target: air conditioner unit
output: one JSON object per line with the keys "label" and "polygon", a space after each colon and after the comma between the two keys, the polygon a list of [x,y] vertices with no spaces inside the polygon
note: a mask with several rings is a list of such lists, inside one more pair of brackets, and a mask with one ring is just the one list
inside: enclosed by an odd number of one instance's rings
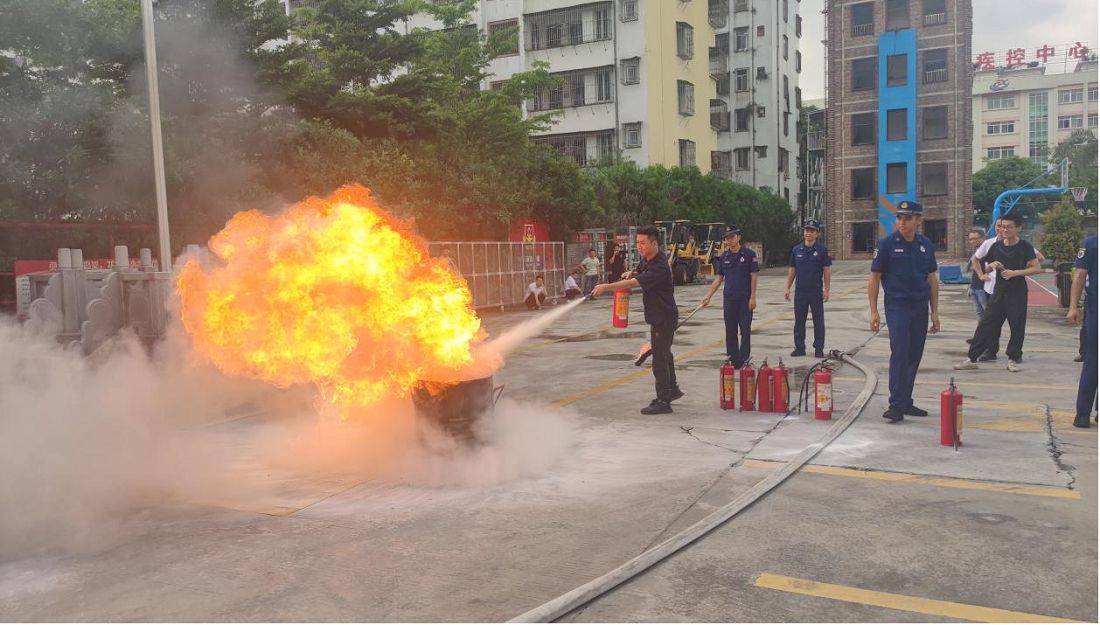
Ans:
{"label": "air conditioner unit", "polygon": [[767,79],[768,75],[767,71],[762,67],[757,68],[756,79]]}

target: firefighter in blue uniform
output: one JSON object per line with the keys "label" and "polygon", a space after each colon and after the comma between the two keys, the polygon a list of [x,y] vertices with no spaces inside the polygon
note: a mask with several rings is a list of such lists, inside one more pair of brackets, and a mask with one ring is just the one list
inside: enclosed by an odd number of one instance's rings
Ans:
{"label": "firefighter in blue uniform", "polygon": [[794,343],[795,349],[791,353],[792,357],[804,356],[806,352],[805,340],[807,311],[812,312],[814,327],[814,343],[815,357],[824,359],[825,325],[823,303],[829,300],[832,260],[826,247],[817,241],[821,227],[819,222],[808,218],[803,224],[804,241],[793,248],[790,257],[785,296],[786,301],[791,301],[791,286],[795,284],[794,308],[795,312]]}
{"label": "firefighter in blue uniform", "polygon": [[938,294],[939,286],[936,261],[932,241],[917,231],[922,221],[922,205],[914,201],[901,201],[896,208],[896,231],[879,240],[873,253],[868,289],[871,331],[879,331],[878,295],[880,282],[885,292],[884,303],[890,339],[889,384],[889,406],[882,417],[891,422],[902,421],[905,415],[926,417],[928,413],[913,404],[912,393],[923,352],[931,316],[931,333],[937,333],[940,327],[938,312]]}
{"label": "firefighter in blue uniform", "polygon": [[1087,333],[1087,339],[1077,399],[1074,426],[1081,428],[1090,428],[1089,418],[1097,391],[1098,359],[1097,331],[1098,327],[1097,307],[1098,303],[1098,237],[1094,235],[1087,238],[1082,242],[1075,263],[1076,270],[1071,290],[1070,309],[1066,317],[1073,323],[1080,323],[1080,313],[1077,305],[1083,291],[1087,294],[1085,312],[1085,329]]}
{"label": "firefighter in blue uniform", "polygon": [[[750,337],[753,312],[756,306],[756,296],[758,273],[760,269],[758,261],[753,250],[741,246],[740,228],[734,223],[726,226],[723,232],[723,239],[727,248],[719,258],[716,278],[702,302],[702,306],[708,306],[712,297],[719,287],[724,283],[723,299],[727,357],[735,366],[739,367],[750,359],[751,349]],[[737,339],[740,332],[740,345]]]}

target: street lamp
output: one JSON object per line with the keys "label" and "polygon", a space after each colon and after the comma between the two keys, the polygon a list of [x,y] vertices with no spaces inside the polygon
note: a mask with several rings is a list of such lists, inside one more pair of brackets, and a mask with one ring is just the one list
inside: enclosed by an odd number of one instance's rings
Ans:
{"label": "street lamp", "polygon": [[152,0],[140,0],[141,4],[147,84],[149,101],[155,184],[160,271],[172,271],[167,206],[164,158],[159,98],[158,77],[158,68],[156,55],[154,29],[154,16]]}

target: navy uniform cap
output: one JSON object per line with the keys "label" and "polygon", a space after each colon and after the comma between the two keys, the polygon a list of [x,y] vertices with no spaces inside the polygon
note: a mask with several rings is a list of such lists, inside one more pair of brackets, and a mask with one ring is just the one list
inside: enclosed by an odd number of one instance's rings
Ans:
{"label": "navy uniform cap", "polygon": [[821,225],[818,221],[811,219],[806,219],[803,223],[803,229],[813,229],[819,231],[821,230]]}
{"label": "navy uniform cap", "polygon": [[922,215],[923,207],[919,202],[905,200],[898,204],[896,214],[901,215]]}
{"label": "navy uniform cap", "polygon": [[741,229],[737,224],[731,224],[726,225],[723,231],[723,238],[737,234],[739,234]]}

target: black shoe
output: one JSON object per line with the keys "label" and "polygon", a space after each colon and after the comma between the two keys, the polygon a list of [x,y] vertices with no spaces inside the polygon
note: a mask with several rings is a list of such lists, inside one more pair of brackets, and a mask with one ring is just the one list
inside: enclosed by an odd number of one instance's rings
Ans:
{"label": "black shoe", "polygon": [[823,350],[815,350],[815,358],[821,359],[825,358],[825,355]]}
{"label": "black shoe", "polygon": [[658,400],[654,400],[651,404],[640,411],[642,415],[649,415],[668,414],[673,412],[672,408],[669,402]]}
{"label": "black shoe", "polygon": [[891,407],[882,414],[883,418],[892,423],[901,422],[904,418],[902,412],[896,408]]}
{"label": "black shoe", "polygon": [[674,387],[672,391],[670,392],[669,397],[669,402],[675,401],[684,397],[683,391],[678,387]]}
{"label": "black shoe", "polygon": [[1072,360],[1075,362],[1083,362],[1084,360],[1084,356],[1083,354],[1079,354]]}
{"label": "black shoe", "polygon": [[806,355],[806,350],[803,348],[795,348],[790,354],[791,357],[800,357]]}
{"label": "black shoe", "polygon": [[903,414],[909,416],[922,417],[926,417],[930,414],[925,410],[921,409],[915,406],[912,406],[907,409],[903,411]]}
{"label": "black shoe", "polygon": [[998,357],[995,353],[988,353],[988,352],[979,356],[977,359],[978,362],[985,362],[996,361]]}
{"label": "black shoe", "polygon": [[967,344],[972,344],[973,340],[973,338],[969,338],[965,340]]}
{"label": "black shoe", "polygon": [[1079,415],[1074,418],[1073,424],[1075,427],[1080,428],[1087,429],[1091,427],[1089,416],[1087,415],[1081,416]]}

